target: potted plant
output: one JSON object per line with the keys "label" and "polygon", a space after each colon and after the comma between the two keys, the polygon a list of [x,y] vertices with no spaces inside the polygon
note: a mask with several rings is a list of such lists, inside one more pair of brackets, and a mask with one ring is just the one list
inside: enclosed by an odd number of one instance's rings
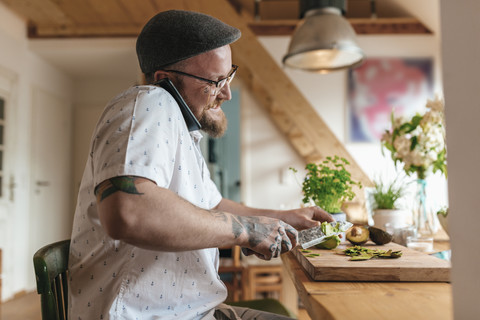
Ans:
{"label": "potted plant", "polygon": [[387,225],[393,229],[405,227],[407,224],[408,213],[406,210],[402,210],[399,205],[399,200],[406,195],[406,186],[398,177],[390,182],[385,182],[380,179],[374,180],[374,187],[371,196],[373,214],[374,226],[386,230]]}
{"label": "potted plant", "polygon": [[449,235],[448,226],[448,218],[447,218],[449,210],[448,207],[444,207],[437,211],[437,217],[442,227],[447,234],[448,235]]}
{"label": "potted plant", "polygon": [[[310,163],[306,164],[306,175],[302,183],[303,199],[303,203],[316,205],[333,215],[337,221],[345,221],[346,215],[342,211],[343,202],[352,200],[355,196],[353,190],[353,186],[362,187],[360,182],[356,182],[351,179],[351,175],[345,166],[350,164],[347,160],[338,156],[333,157],[328,157],[322,162],[318,164]],[[295,173],[297,173],[296,168],[289,168]]]}

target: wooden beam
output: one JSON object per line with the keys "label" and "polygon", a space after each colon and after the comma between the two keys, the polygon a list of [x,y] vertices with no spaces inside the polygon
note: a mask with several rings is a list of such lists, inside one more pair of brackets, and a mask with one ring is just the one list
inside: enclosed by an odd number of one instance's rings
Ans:
{"label": "wooden beam", "polygon": [[433,33],[416,18],[405,17],[405,18],[354,18],[348,19],[357,34],[429,34]]}
{"label": "wooden beam", "polygon": [[258,2],[254,0],[228,0],[230,4],[234,7],[237,12],[244,20],[253,21],[255,18],[257,12],[257,8]]}
{"label": "wooden beam", "polygon": [[84,25],[80,26],[68,25],[51,25],[45,26],[31,25],[29,34],[31,38],[63,38],[87,37],[91,38],[110,37],[137,37],[143,26],[137,25],[120,25],[116,26],[112,25],[108,26],[98,25]]}
{"label": "wooden beam", "polygon": [[[132,15],[130,19],[131,23],[123,23],[119,24],[109,23],[82,24],[74,23],[67,18],[64,19],[67,23],[38,23],[34,21],[33,25],[37,33],[31,35],[32,38],[53,37],[136,37],[140,31],[142,26],[152,17],[138,10],[133,12],[128,11]],[[362,21],[352,22],[352,25],[357,35],[390,34],[396,35],[405,34],[429,34],[433,33],[417,20],[408,18],[386,18],[384,19],[356,19]],[[277,20],[255,21],[249,20],[248,25],[252,32],[257,36],[292,36],[299,22],[298,20]],[[37,21],[43,21],[46,19],[37,16]]]}
{"label": "wooden beam", "polygon": [[[414,18],[409,18],[353,18],[347,19],[351,24],[357,35],[360,34],[429,34],[433,33],[418,20]],[[258,36],[290,36],[294,33],[295,29],[300,22],[300,20],[266,20],[262,21],[251,21],[248,24],[252,31]]]}
{"label": "wooden beam", "polygon": [[248,25],[254,34],[258,36],[289,36],[293,34],[296,28],[299,23],[299,20],[266,20],[264,21],[253,21],[248,23]]}

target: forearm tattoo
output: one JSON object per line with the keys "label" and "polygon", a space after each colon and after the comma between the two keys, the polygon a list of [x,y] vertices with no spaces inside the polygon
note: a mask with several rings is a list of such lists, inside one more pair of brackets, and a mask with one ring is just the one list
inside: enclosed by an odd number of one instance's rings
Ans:
{"label": "forearm tattoo", "polygon": [[115,177],[108,180],[108,183],[103,183],[98,186],[95,190],[95,194],[97,197],[97,201],[101,201],[116,192],[119,191],[131,194],[142,195],[137,189],[135,183],[136,177],[126,176],[121,176],[119,177]]}
{"label": "forearm tattoo", "polygon": [[224,221],[222,222],[227,222],[227,216],[224,212],[216,210],[210,210],[210,212],[215,219],[218,219]]}
{"label": "forearm tattoo", "polygon": [[272,229],[271,225],[261,223],[259,217],[248,217],[248,221],[243,217],[238,217],[232,216],[232,230],[236,239],[241,233],[245,231],[248,236],[248,242],[251,247],[255,247],[267,238]]}
{"label": "forearm tattoo", "polygon": [[238,220],[238,219],[232,216],[232,229],[235,239],[239,237],[243,231],[244,229],[242,225]]}

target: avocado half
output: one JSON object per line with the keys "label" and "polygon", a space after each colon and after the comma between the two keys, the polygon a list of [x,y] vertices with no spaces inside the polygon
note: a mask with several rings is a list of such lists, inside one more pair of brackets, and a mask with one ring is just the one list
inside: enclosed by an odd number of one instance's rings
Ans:
{"label": "avocado half", "polygon": [[333,235],[326,237],[322,242],[314,246],[317,248],[320,249],[326,249],[330,250],[334,249],[339,245],[341,241],[339,237],[336,235]]}
{"label": "avocado half", "polygon": [[363,226],[352,226],[346,233],[346,239],[351,243],[355,245],[362,245],[366,243],[369,239],[370,234],[369,229]]}

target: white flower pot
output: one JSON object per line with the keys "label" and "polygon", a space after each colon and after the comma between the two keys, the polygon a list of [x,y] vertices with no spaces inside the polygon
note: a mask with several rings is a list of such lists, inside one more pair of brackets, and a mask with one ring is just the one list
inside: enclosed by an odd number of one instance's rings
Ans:
{"label": "white flower pot", "polygon": [[382,229],[386,231],[387,225],[389,229],[393,230],[397,228],[403,228],[407,226],[409,217],[409,212],[405,210],[393,209],[374,209],[373,214],[374,226]]}
{"label": "white flower pot", "polygon": [[338,212],[340,213],[331,213],[331,216],[337,221],[346,221],[346,213],[342,212]]}

